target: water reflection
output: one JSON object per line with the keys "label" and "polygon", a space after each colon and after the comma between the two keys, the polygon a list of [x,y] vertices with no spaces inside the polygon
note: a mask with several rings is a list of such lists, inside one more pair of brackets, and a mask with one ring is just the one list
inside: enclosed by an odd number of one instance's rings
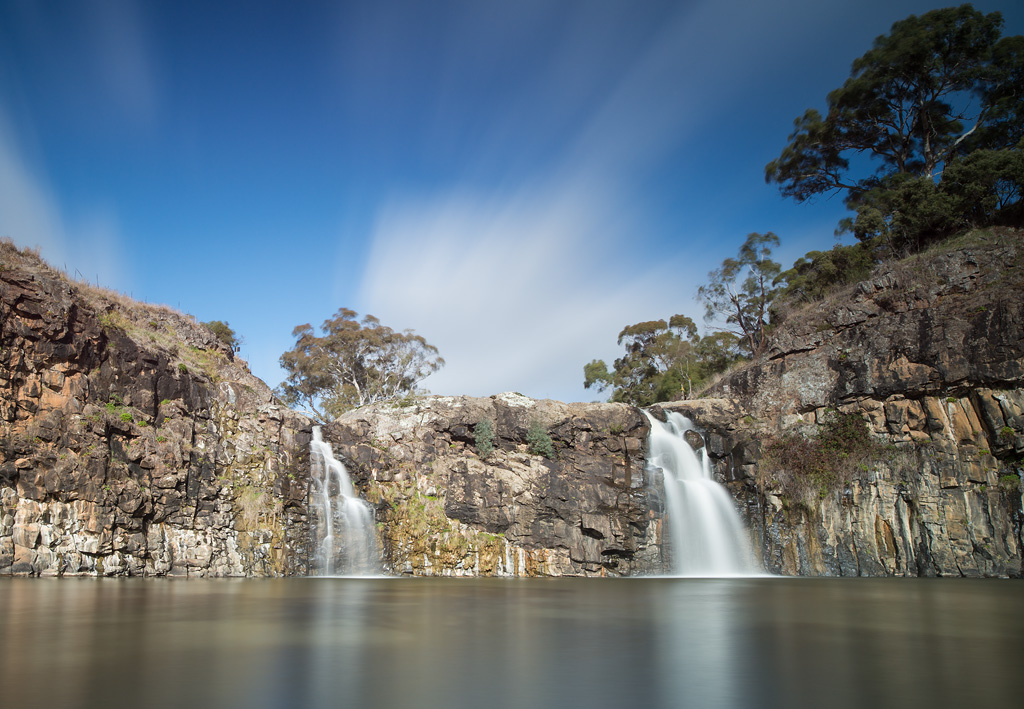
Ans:
{"label": "water reflection", "polygon": [[1018,668],[1024,658],[1024,610],[1017,581],[762,579],[514,580],[306,579],[250,581],[77,580],[0,580],[0,678],[5,706],[217,706],[240,707],[416,705],[420,707],[621,706],[807,707],[997,705],[1015,703],[1024,687]]}

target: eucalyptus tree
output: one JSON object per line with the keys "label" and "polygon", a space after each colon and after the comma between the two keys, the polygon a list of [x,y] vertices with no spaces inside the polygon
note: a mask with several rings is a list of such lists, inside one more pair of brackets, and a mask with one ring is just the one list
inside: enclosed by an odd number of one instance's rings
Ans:
{"label": "eucalyptus tree", "polygon": [[712,375],[725,370],[737,360],[739,355],[735,339],[722,332],[702,338],[698,335],[695,323],[688,317],[676,314],[668,320],[647,321],[627,326],[619,334],[617,343],[625,348],[625,354],[614,361],[612,369],[602,360],[594,360],[584,366],[584,387],[601,391],[612,389],[611,400],[644,406],[689,395]]}
{"label": "eucalyptus tree", "polygon": [[[944,171],[977,150],[1004,153],[991,158],[1000,169],[1000,185],[1012,184],[1015,201],[1019,200],[1020,177],[1011,170],[1015,159],[1006,155],[1021,152],[1024,127],[1024,37],[1001,37],[1003,21],[999,12],[984,14],[969,5],[931,11],[894,23],[889,34],[878,37],[869,51],[853,62],[850,78],[827,96],[827,113],[811,108],[795,121],[795,128],[780,156],[765,167],[766,181],[777,183],[783,195],[802,202],[824,194],[843,193],[856,217],[844,221],[841,228],[852,230],[861,240],[885,236],[897,251],[919,247],[927,240],[972,222],[960,184],[941,185]],[[997,211],[979,215],[975,209],[973,222],[999,220]],[[856,160],[857,155],[870,157],[872,161]]]}
{"label": "eucalyptus tree", "polygon": [[297,343],[280,357],[280,364],[289,375],[277,391],[289,405],[298,407],[320,423],[326,423],[350,409],[378,401],[392,399],[416,392],[421,381],[445,365],[437,349],[411,330],[397,331],[381,324],[377,318],[367,314],[359,321],[357,312],[343,307],[321,325],[319,336],[310,324],[299,325],[292,331]]}
{"label": "eucalyptus tree", "polygon": [[698,289],[698,295],[705,303],[705,320],[710,323],[725,323],[724,330],[740,338],[741,347],[751,356],[759,354],[763,346],[770,318],[770,306],[778,290],[776,283],[781,271],[780,264],[770,259],[772,248],[779,245],[779,238],[772,231],[762,234],[754,232],[748,235],[738,252],[737,257],[725,259],[720,267],[709,273],[709,282]]}

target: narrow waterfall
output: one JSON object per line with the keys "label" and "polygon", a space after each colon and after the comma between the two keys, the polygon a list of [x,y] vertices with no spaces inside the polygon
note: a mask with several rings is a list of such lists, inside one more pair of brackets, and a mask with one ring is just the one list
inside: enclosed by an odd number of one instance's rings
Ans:
{"label": "narrow waterfall", "polygon": [[696,452],[683,437],[687,430],[696,430],[691,421],[677,412],[667,412],[667,422],[663,423],[645,412],[651,423],[647,464],[648,470],[663,470],[666,504],[669,550],[673,575],[706,577],[759,574],[751,554],[749,538],[728,491],[712,478],[710,463],[704,448]]}
{"label": "narrow waterfall", "polygon": [[320,427],[314,425],[310,451],[312,485],[310,507],[315,515],[319,544],[315,560],[317,576],[347,575],[360,576],[379,575],[381,567],[372,506],[356,495],[345,466],[335,458],[330,443],[323,440]]}

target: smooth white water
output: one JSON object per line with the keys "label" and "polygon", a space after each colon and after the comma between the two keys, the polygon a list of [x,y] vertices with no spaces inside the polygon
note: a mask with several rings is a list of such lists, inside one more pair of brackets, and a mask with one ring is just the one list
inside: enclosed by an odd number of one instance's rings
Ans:
{"label": "smooth white water", "polygon": [[312,492],[311,508],[316,511],[319,543],[315,561],[317,575],[326,576],[344,575],[359,576],[373,576],[381,573],[380,555],[376,535],[373,510],[369,504],[356,495],[345,466],[335,458],[330,443],[323,440],[320,427],[314,426],[310,449]]}
{"label": "smooth white water", "polygon": [[677,412],[667,412],[667,423],[663,423],[645,412],[651,423],[647,463],[649,470],[662,469],[666,494],[666,523],[669,533],[669,549],[672,575],[705,577],[744,576],[759,573],[751,555],[749,538],[728,491],[712,478],[710,462],[703,447],[697,452],[685,441],[685,431],[696,429],[691,421]]}

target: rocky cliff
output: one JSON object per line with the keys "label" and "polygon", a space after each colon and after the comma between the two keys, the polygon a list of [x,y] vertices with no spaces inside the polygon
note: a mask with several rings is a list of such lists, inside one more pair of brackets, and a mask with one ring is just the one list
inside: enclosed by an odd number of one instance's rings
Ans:
{"label": "rocky cliff", "polygon": [[[348,413],[326,428],[325,434],[369,501],[376,503],[386,565],[391,572],[421,575],[631,575],[656,572],[662,568],[660,541],[661,496],[645,471],[644,445],[649,425],[639,410],[622,404],[566,404],[508,393],[484,399],[465,397],[420,397],[368,407]],[[488,422],[493,433],[493,449],[480,443],[482,422]]]}
{"label": "rocky cliff", "polygon": [[[277,403],[272,394],[207,328],[167,308],[140,304],[115,293],[76,282],[43,264],[34,254],[0,244],[0,575],[133,575],[256,576],[310,574],[319,531],[316,510],[310,505],[309,454],[311,422]],[[659,493],[645,476],[643,447],[648,425],[640,411],[623,405],[568,405],[510,394],[487,398],[418,397],[358,409],[325,428],[325,435],[348,466],[362,496],[373,503],[387,571],[421,575],[565,575],[636,574],[661,568]],[[474,429],[482,419],[492,423],[494,449],[482,456]]]}
{"label": "rocky cliff", "polygon": [[0,244],[0,574],[63,575],[269,575],[305,573],[310,543],[306,515],[309,421],[275,403],[270,391],[206,328],[167,308],[139,304],[119,295],[72,281],[43,264],[34,254]]}
{"label": "rocky cliff", "polygon": [[[723,379],[702,399],[655,406],[651,413],[677,409],[697,422],[718,478],[729,487],[746,520],[766,571],[791,575],[1022,576],[1022,520],[1021,477],[1024,453],[1024,262],[1019,231],[976,233],[934,251],[878,268],[872,278],[816,303],[792,308],[774,331],[766,355]],[[643,449],[649,428],[639,411],[623,406],[554,403],[504,395],[490,399],[432,398],[352,412],[327,431],[377,507],[391,570],[419,574],[644,574],[664,571],[667,554],[661,549],[663,507],[656,473],[644,469]],[[541,420],[556,446],[553,461],[528,452],[527,434],[530,420]],[[484,458],[475,451],[473,426],[486,418],[496,424],[500,448]]]}
{"label": "rocky cliff", "polygon": [[[775,329],[765,356],[724,378],[703,399],[659,405],[651,414],[674,408],[690,416],[704,432],[700,440],[745,517],[766,570],[785,574],[1022,576],[1022,507],[1020,478],[1024,460],[1024,252],[1018,231],[975,234],[937,251],[881,268],[870,279],[818,303],[792,309]],[[309,573],[320,526],[309,496],[309,420],[284,408],[206,328],[180,314],[69,280],[28,253],[0,243],[0,574],[268,575]],[[662,492],[658,474],[644,465],[649,424],[642,411],[620,404],[566,404],[504,393],[493,397],[413,397],[354,410],[323,429],[375,513],[386,571],[414,575],[636,575],[663,572],[671,550],[662,549]]]}
{"label": "rocky cliff", "polygon": [[[720,381],[709,394],[721,400],[677,404],[714,434],[709,450],[743,506],[768,570],[785,574],[1021,576],[1022,570],[1022,510],[1020,478],[1024,461],[1024,256],[1019,231],[976,233],[929,253],[880,268],[871,279],[813,305],[794,310],[772,336],[767,356]],[[822,451],[800,441],[813,442],[845,415],[865,420],[872,444],[859,451],[831,445],[832,470],[845,472],[802,492],[787,482],[810,469],[807,459]],[[850,465],[842,456],[858,456],[856,464]]]}

